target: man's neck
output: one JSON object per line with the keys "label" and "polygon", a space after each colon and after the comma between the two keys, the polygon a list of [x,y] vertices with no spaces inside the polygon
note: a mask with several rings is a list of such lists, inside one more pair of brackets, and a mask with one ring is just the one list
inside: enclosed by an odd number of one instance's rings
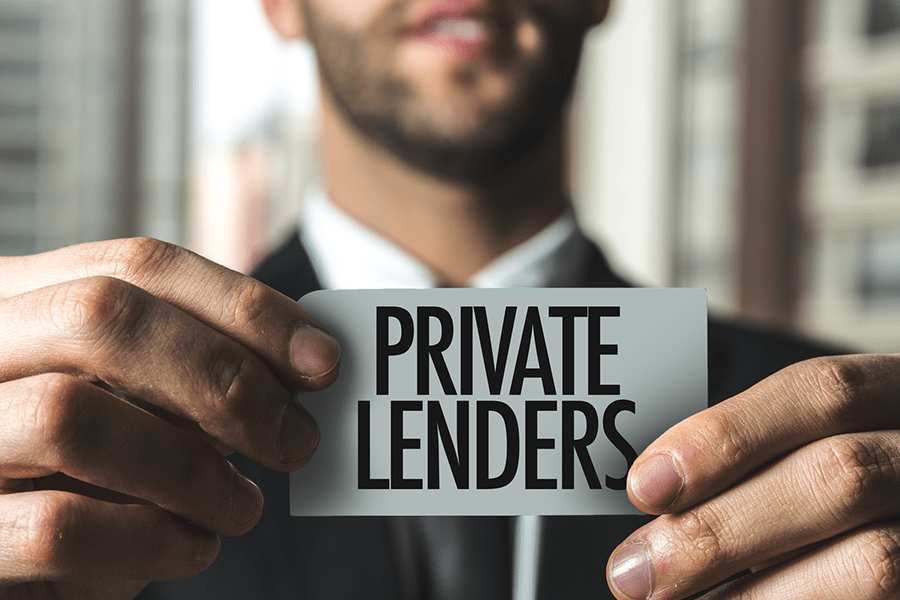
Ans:
{"label": "man's neck", "polygon": [[526,157],[492,182],[481,185],[465,185],[441,180],[409,167],[359,134],[326,98],[323,102],[322,145],[323,169],[329,197],[336,206],[419,259],[449,284],[464,284],[470,277],[506,251],[527,240],[563,214],[569,205],[565,173],[562,128],[531,156]]}

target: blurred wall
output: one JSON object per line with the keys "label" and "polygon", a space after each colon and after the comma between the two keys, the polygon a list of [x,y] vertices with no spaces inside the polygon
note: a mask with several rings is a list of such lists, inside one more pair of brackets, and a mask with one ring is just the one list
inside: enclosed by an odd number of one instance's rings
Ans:
{"label": "blurred wall", "polygon": [[672,109],[671,100],[675,91],[676,32],[672,25],[677,9],[676,4],[654,0],[631,0],[614,3],[607,23],[592,34],[586,46],[574,120],[573,154],[575,191],[580,219],[586,230],[602,243],[613,261],[627,276],[647,285],[667,285],[673,277],[673,170],[676,113]]}
{"label": "blurred wall", "polygon": [[313,178],[316,170],[315,149],[317,114],[317,83],[313,54],[305,44],[283,44],[268,26],[257,0],[232,0],[227,3],[211,0],[193,0],[193,15],[195,26],[193,96],[194,130],[192,147],[193,173],[188,245],[216,261],[236,269],[247,271],[275,244],[296,227],[299,207],[306,184]]}

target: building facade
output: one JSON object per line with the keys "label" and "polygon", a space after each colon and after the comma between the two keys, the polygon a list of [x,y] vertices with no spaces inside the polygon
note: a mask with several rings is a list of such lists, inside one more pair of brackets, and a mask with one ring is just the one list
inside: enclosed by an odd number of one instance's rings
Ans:
{"label": "building facade", "polygon": [[808,269],[801,315],[802,325],[815,332],[838,337],[861,347],[896,351],[900,346],[900,0],[869,0],[863,1],[819,0],[813,24],[807,61],[809,99],[808,158],[804,180],[804,208],[811,243],[806,260]]}
{"label": "building facade", "polygon": [[145,233],[180,242],[186,189],[186,136],[190,25],[187,4],[174,0],[75,0],[55,3],[48,0],[7,0],[0,4],[0,254],[28,253],[82,241]]}

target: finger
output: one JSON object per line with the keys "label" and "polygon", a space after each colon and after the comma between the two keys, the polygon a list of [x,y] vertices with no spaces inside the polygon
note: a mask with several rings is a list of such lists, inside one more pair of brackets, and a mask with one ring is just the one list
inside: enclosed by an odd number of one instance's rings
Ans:
{"label": "finger", "polygon": [[678,512],[713,496],[771,460],[815,440],[842,433],[900,427],[900,405],[894,397],[900,383],[900,355],[859,356],[813,359],[789,367],[739,395],[683,421],[666,432],[643,452],[630,471],[627,487],[630,501],[642,511],[654,514]]}
{"label": "finger", "polygon": [[103,578],[114,572],[123,580],[168,580],[194,576],[209,566],[219,553],[219,538],[187,523],[159,508],[145,505],[122,505],[109,503],[64,492],[24,492],[0,497],[0,580],[9,583],[46,580]]}
{"label": "finger", "polygon": [[659,517],[633,534],[612,554],[608,570],[610,582],[622,598],[680,599],[709,588],[736,574],[794,551],[828,539],[854,528],[900,514],[895,491],[900,488],[900,431],[837,436],[816,442],[790,454],[737,486],[708,501],[681,513]]}
{"label": "finger", "polygon": [[198,424],[201,429],[224,444],[271,468],[289,470],[305,463],[318,444],[318,428],[309,414],[293,402],[289,392],[254,353],[222,334],[134,286],[117,279],[98,277],[35,290],[0,302],[0,381],[51,372],[73,372],[100,379],[113,388]]}
{"label": "finger", "polygon": [[789,562],[762,572],[744,577],[728,585],[702,596],[702,600],[769,600],[773,598],[790,598],[794,600],[893,600],[900,597],[900,524],[890,523],[870,526],[853,532],[820,547]]}
{"label": "finger", "polygon": [[0,477],[30,479],[60,473],[95,486],[151,502],[210,530],[225,535],[238,535],[246,532],[258,521],[262,508],[262,494],[254,484],[242,476],[212,448],[195,435],[172,426],[157,418],[128,404],[88,383],[66,375],[50,374],[0,384]]}
{"label": "finger", "polygon": [[316,388],[326,385],[334,379],[340,356],[340,347],[332,337],[311,324],[312,320],[294,301],[251,278],[225,268],[177,246],[151,239],[139,238],[84,244],[33,256],[4,260],[0,265],[5,276],[0,281],[0,297],[8,297],[78,279],[106,276],[124,280],[177,307],[251,349],[267,362],[285,382]]}

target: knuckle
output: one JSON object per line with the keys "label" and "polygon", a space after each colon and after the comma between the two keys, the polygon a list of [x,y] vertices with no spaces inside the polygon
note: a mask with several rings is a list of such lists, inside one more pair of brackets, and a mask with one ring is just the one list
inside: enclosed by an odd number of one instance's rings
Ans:
{"label": "knuckle", "polygon": [[748,447],[753,447],[746,441],[744,432],[748,430],[747,426],[741,424],[738,417],[724,405],[721,405],[701,416],[702,422],[692,430],[697,437],[693,445],[705,452],[709,452],[732,463],[739,463],[743,461]]}
{"label": "knuckle", "polygon": [[39,401],[48,398],[54,398],[62,401],[66,401],[76,398],[81,391],[81,387],[86,384],[74,376],[62,373],[48,373],[35,376],[31,380],[31,393],[34,399]]}
{"label": "knuckle", "polygon": [[267,313],[264,300],[267,294],[267,290],[263,284],[246,277],[242,283],[234,287],[227,297],[223,307],[223,320],[229,328],[246,329],[254,328]]}
{"label": "knuckle", "polygon": [[900,588],[900,533],[891,529],[880,528],[868,531],[860,536],[858,542],[858,577],[864,581],[868,581],[870,586],[879,593],[879,597],[888,598],[896,598]]}
{"label": "knuckle", "polygon": [[174,244],[147,237],[137,237],[111,242],[100,259],[109,264],[109,270],[116,276],[128,281],[139,281],[150,274],[162,272],[180,257],[184,250]]}
{"label": "knuckle", "polygon": [[63,453],[76,444],[87,428],[85,422],[86,412],[80,398],[82,383],[70,376],[54,374],[43,376],[33,392],[33,401],[25,404],[30,406],[27,419],[42,442],[48,447],[54,448],[58,453]]}
{"label": "knuckle", "polygon": [[289,393],[271,377],[263,364],[251,354],[236,349],[222,352],[222,359],[210,361],[213,366],[205,395],[208,399],[203,407],[195,408],[194,420],[205,430],[216,437],[227,432],[228,440],[222,440],[238,450],[252,444],[259,459],[271,456],[274,461],[279,452],[277,434],[284,407],[289,401]]}
{"label": "knuckle", "polygon": [[711,511],[702,507],[698,507],[687,511],[678,516],[674,517],[675,533],[677,543],[684,556],[693,568],[698,572],[719,568],[728,562],[729,558],[718,523]]}
{"label": "knuckle", "polygon": [[213,387],[212,396],[213,409],[217,415],[233,415],[241,413],[245,398],[255,388],[253,384],[255,367],[253,361],[247,356],[235,353],[226,353],[224,359],[213,361],[216,371],[211,378]]}
{"label": "knuckle", "polygon": [[71,557],[67,533],[78,516],[76,503],[61,495],[52,494],[36,500],[28,513],[21,518],[20,526],[24,531],[19,547],[23,557],[40,571],[53,573],[63,570]]}
{"label": "knuckle", "polygon": [[816,462],[816,468],[820,470],[823,488],[832,490],[837,501],[836,518],[843,519],[850,513],[858,511],[874,498],[878,498],[878,491],[885,482],[888,470],[893,470],[891,458],[876,444],[872,444],[852,436],[846,435],[829,438],[821,442]]}
{"label": "knuckle", "polygon": [[139,332],[146,316],[147,302],[132,286],[120,280],[109,277],[93,277],[67,284],[51,296],[51,312],[64,331],[76,338],[97,341],[104,339],[112,335],[132,335]]}
{"label": "knuckle", "polygon": [[865,372],[860,365],[844,359],[833,357],[822,357],[809,360],[801,364],[801,368],[805,369],[816,393],[824,397],[831,407],[831,411],[839,418],[849,418],[853,417],[859,404],[861,390],[865,382]]}
{"label": "knuckle", "polygon": [[31,424],[40,425],[49,412],[63,410],[67,406],[78,401],[83,387],[88,384],[74,376],[63,373],[45,373],[31,378],[31,382],[28,401],[23,404],[31,405]]}
{"label": "knuckle", "polygon": [[74,398],[83,384],[79,379],[71,375],[60,373],[45,373],[32,376],[19,381],[21,386],[16,394],[3,395],[0,399],[0,411],[8,415],[18,426],[33,430],[42,423],[46,408],[45,403],[54,401],[47,398],[64,401]]}

